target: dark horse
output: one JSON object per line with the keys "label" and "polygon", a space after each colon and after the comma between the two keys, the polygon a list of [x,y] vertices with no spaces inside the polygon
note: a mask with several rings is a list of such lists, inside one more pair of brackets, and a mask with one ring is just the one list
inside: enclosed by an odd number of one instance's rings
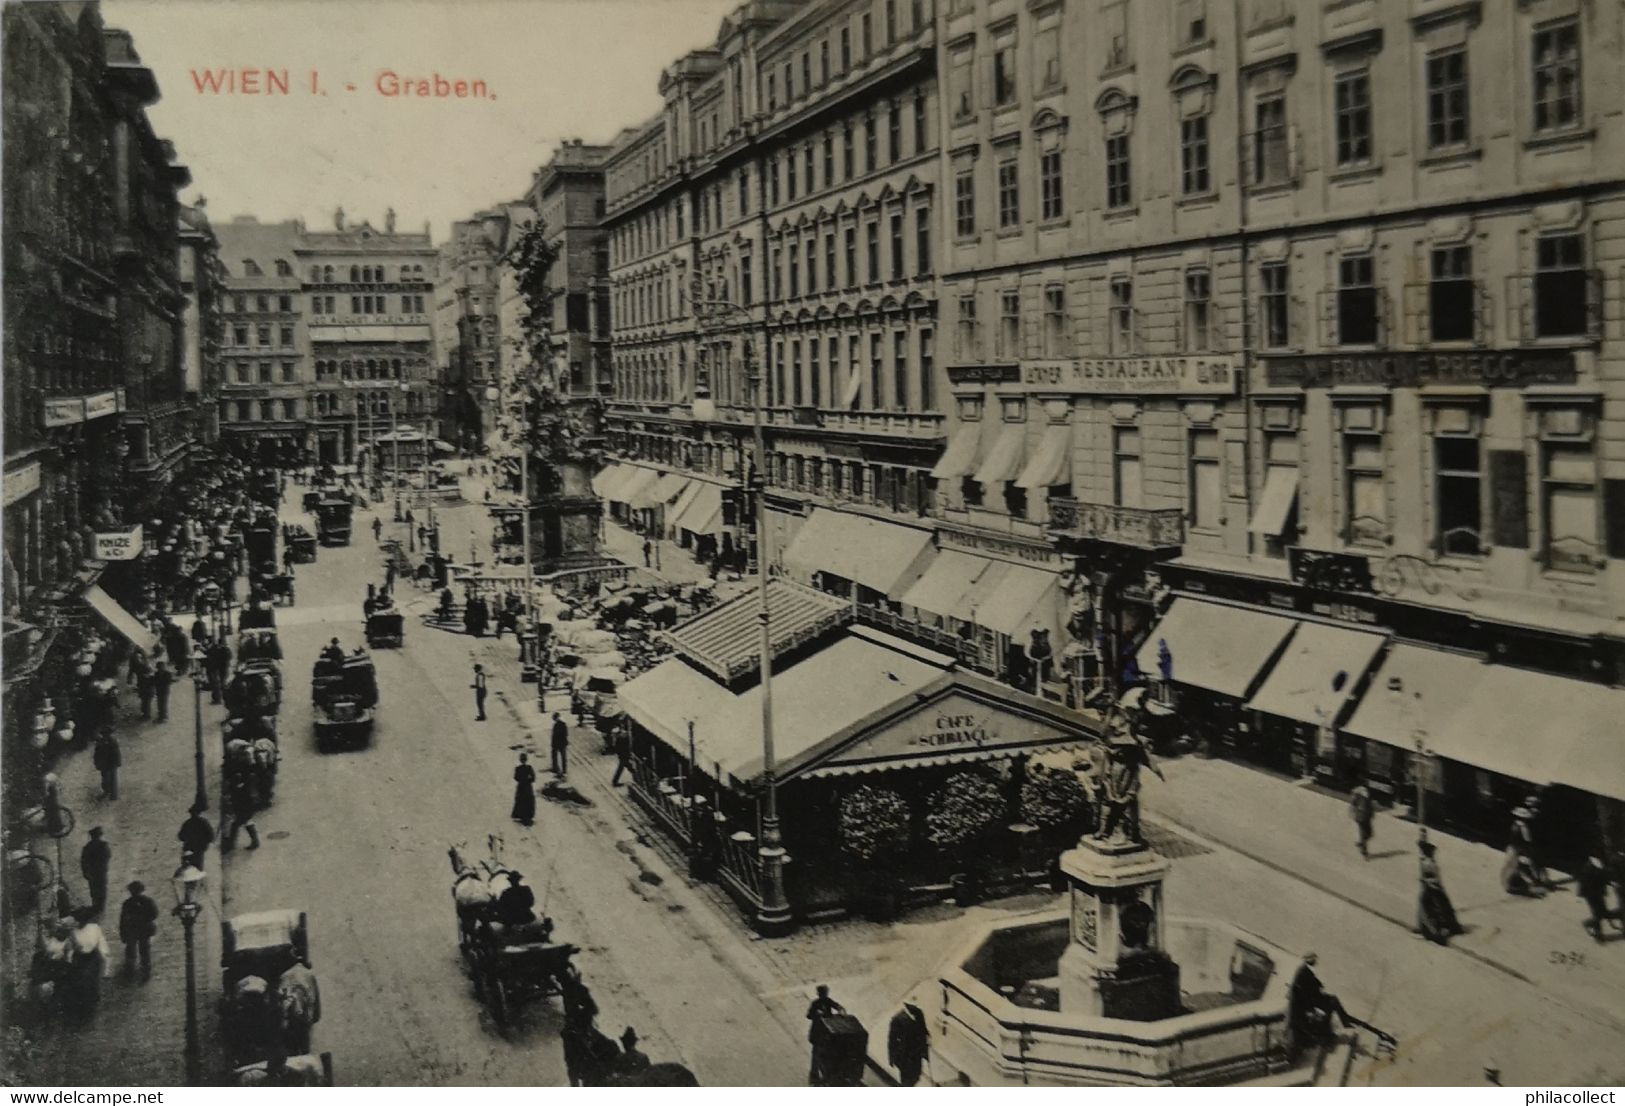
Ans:
{"label": "dark horse", "polygon": [[566,1026],[562,1034],[567,1066],[573,1086],[578,1079],[581,1086],[592,1087],[696,1087],[700,1085],[692,1072],[683,1065],[671,1062],[650,1064],[641,1068],[632,1068],[625,1063],[626,1057],[616,1042],[589,1023],[584,1025]]}

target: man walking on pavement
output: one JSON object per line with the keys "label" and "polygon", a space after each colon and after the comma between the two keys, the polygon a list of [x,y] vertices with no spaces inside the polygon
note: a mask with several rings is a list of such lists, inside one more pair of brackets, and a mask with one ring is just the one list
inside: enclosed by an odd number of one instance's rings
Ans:
{"label": "man walking on pavement", "polygon": [[133,976],[138,959],[143,980],[151,977],[151,938],[155,935],[158,910],[156,903],[146,894],[142,881],[132,881],[127,888],[129,894],[121,908],[119,923],[119,936],[125,947],[125,973]]}
{"label": "man walking on pavement", "polygon": [[95,827],[89,830],[89,840],[82,849],[80,860],[81,871],[88,884],[92,909],[95,914],[100,915],[104,909],[107,897],[107,884],[111,858],[111,848],[103,838],[102,827]]}
{"label": "man walking on pavement", "polygon": [[144,652],[138,649],[132,657],[130,665],[130,679],[136,686],[141,707],[141,716],[143,721],[150,721],[155,687],[151,665]]}
{"label": "man walking on pavement", "polygon": [[101,775],[102,796],[111,800],[118,799],[118,771],[122,762],[121,748],[110,730],[104,730],[97,738],[93,752],[93,765]]}
{"label": "man walking on pavement", "polygon": [[1374,810],[1373,798],[1369,788],[1362,782],[1351,791],[1349,806],[1350,816],[1357,828],[1357,847],[1363,859],[1369,859],[1368,845],[1372,837]]}
{"label": "man walking on pavement", "polygon": [[152,684],[157,707],[156,721],[163,722],[168,721],[168,706],[170,689],[174,679],[174,674],[165,659],[160,655],[154,666],[152,676]]}
{"label": "man walking on pavement", "polygon": [[630,765],[630,741],[627,727],[621,726],[616,729],[615,749],[617,757],[617,765],[611,781],[611,787],[619,786],[621,777]]}
{"label": "man walking on pavement", "polygon": [[888,1062],[897,1069],[900,1086],[911,1087],[918,1085],[929,1048],[929,1031],[922,1009],[912,1002],[905,1002],[902,1009],[891,1019],[888,1032]]}
{"label": "man walking on pavement", "polygon": [[649,540],[645,539],[642,545],[642,551],[646,569],[651,567],[651,558],[652,546]]}
{"label": "man walking on pavement", "polygon": [[251,772],[238,771],[233,773],[227,784],[225,822],[222,833],[221,848],[223,852],[234,849],[239,829],[246,830],[249,838],[249,850],[257,849],[260,845],[257,827],[253,819],[256,808]]}
{"label": "man walking on pavement", "polygon": [[215,835],[213,826],[203,815],[203,807],[195,803],[190,812],[190,816],[183,824],[176,836],[182,845],[181,865],[203,869],[206,850],[213,841]]}
{"label": "man walking on pavement", "polygon": [[375,515],[372,522],[372,528],[376,543],[381,542],[381,533],[382,525],[381,518]]}
{"label": "man walking on pavement", "polygon": [[206,662],[210,678],[211,694],[211,702],[217,704],[221,702],[227,681],[231,662],[231,650],[226,641],[225,634],[221,634],[210,645],[206,653]]}
{"label": "man walking on pavement", "polygon": [[567,774],[568,727],[558,712],[554,712],[551,733],[551,770],[563,780]]}
{"label": "man walking on pavement", "polygon": [[1590,916],[1584,923],[1585,928],[1599,944],[1606,940],[1603,930],[1604,921],[1611,919],[1618,928],[1625,932],[1625,910],[1611,914],[1607,908],[1606,900],[1607,890],[1611,881],[1608,871],[1599,856],[1591,854],[1576,874],[1577,893],[1589,908]]}
{"label": "man walking on pavement", "polygon": [[474,692],[477,712],[476,721],[487,721],[485,706],[487,691],[487,683],[482,664],[474,664],[473,669],[473,682],[470,686]]}

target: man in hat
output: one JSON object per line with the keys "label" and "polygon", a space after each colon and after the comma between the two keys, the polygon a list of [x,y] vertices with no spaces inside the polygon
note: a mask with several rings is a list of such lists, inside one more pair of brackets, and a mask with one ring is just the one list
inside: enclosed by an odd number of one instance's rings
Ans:
{"label": "man in hat", "polygon": [[116,800],[118,796],[118,771],[122,763],[121,749],[111,730],[105,727],[97,737],[93,751],[93,765],[101,775],[101,795],[110,800]]}
{"label": "man in hat", "polygon": [[170,690],[176,676],[163,656],[159,656],[154,665],[152,675],[152,686],[157,708],[156,721],[163,722],[168,721],[168,707]]}
{"label": "man in hat", "polygon": [[141,706],[142,720],[150,720],[153,695],[151,664],[145,650],[137,648],[132,653],[129,664],[129,682],[136,686]]}
{"label": "man in hat", "polygon": [[111,848],[104,839],[102,827],[93,827],[89,832],[89,839],[82,849],[80,860],[81,870],[89,888],[92,911],[99,916],[105,907],[108,889],[107,885],[111,859]]}
{"label": "man in hat", "polygon": [[158,908],[153,899],[145,894],[144,884],[138,880],[127,885],[128,896],[121,908],[119,922],[119,936],[125,947],[125,973],[134,975],[138,959],[143,980],[151,976],[151,940],[157,929]]}
{"label": "man in hat", "polygon": [[647,1070],[651,1065],[649,1058],[636,1047],[639,1039],[634,1029],[628,1026],[621,1035],[622,1055],[618,1064],[622,1073],[631,1074]]}
{"label": "man in hat", "polygon": [[228,680],[232,656],[230,647],[226,640],[226,636],[223,632],[213,640],[206,651],[206,663],[210,680],[212,703],[220,703]]}
{"label": "man in hat", "polygon": [[190,810],[190,816],[182,825],[176,837],[182,844],[181,865],[203,869],[206,850],[213,841],[215,836],[213,826],[203,815],[204,806],[195,803]]}
{"label": "man in hat", "polygon": [[898,1013],[891,1018],[888,1034],[888,1062],[898,1070],[900,1086],[911,1087],[918,1084],[929,1049],[929,1033],[922,1009],[912,1002],[906,1002]]}
{"label": "man in hat", "polygon": [[550,738],[550,763],[552,771],[562,779],[567,776],[569,735],[568,726],[562,719],[559,713],[554,712]]}
{"label": "man in hat", "polygon": [[481,664],[474,664],[473,669],[473,682],[470,686],[474,692],[477,712],[476,721],[487,721],[485,706],[487,694],[487,681]]}
{"label": "man in hat", "polygon": [[1357,828],[1357,848],[1363,859],[1369,859],[1368,846],[1373,834],[1374,802],[1369,788],[1362,782],[1352,790],[1349,802],[1349,813]]}
{"label": "man in hat", "polygon": [[496,905],[496,912],[498,920],[507,925],[522,925],[535,921],[534,907],[535,899],[532,889],[524,884],[522,874],[516,871],[508,871],[507,876],[509,884],[498,897]]}

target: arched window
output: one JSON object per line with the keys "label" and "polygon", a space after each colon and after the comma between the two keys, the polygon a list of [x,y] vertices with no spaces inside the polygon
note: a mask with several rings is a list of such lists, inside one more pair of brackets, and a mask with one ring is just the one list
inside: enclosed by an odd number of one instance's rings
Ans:
{"label": "arched window", "polygon": [[310,276],[311,282],[321,282],[321,270],[320,266],[311,266]]}
{"label": "arched window", "polygon": [[277,259],[275,263],[276,272],[278,276],[293,276],[292,269],[288,262],[282,259]]}
{"label": "arched window", "polygon": [[352,265],[350,268],[350,283],[360,283],[360,267]]}
{"label": "arched window", "polygon": [[394,359],[392,362],[393,377],[398,380],[402,378],[403,367],[401,359]]}
{"label": "arched window", "polygon": [[334,266],[328,265],[323,268],[323,281],[326,283],[332,283],[334,280]]}
{"label": "arched window", "polygon": [[260,268],[254,260],[250,259],[245,259],[243,263],[244,272],[246,276],[254,277],[262,275]]}

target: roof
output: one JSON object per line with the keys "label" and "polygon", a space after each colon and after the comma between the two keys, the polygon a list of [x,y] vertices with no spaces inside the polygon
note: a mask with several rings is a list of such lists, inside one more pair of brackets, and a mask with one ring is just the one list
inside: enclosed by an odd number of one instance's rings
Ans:
{"label": "roof", "polygon": [[809,577],[820,572],[850,580],[895,599],[926,570],[933,552],[932,535],[928,530],[835,510],[816,508],[784,551],[783,562],[789,569]]}
{"label": "roof", "polygon": [[243,271],[243,260],[256,261],[265,277],[275,277],[275,260],[283,260],[297,272],[296,252],[301,244],[300,226],[294,221],[263,223],[256,220],[237,217],[228,222],[214,225],[214,231],[220,246],[219,257],[230,273],[239,276]]}
{"label": "roof", "polygon": [[[750,675],[760,663],[759,594],[753,591],[703,613],[671,630],[667,636],[679,655],[720,682],[728,682]],[[848,601],[787,580],[774,578],[767,586],[772,656],[777,657],[844,624],[851,615]]]}

